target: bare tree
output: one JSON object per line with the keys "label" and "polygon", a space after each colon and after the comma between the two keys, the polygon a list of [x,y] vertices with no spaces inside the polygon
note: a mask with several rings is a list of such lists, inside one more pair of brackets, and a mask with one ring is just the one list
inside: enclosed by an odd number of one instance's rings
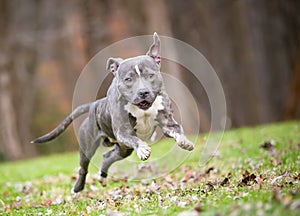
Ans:
{"label": "bare tree", "polygon": [[[228,114],[233,126],[252,125],[280,120],[284,111],[285,103],[291,82],[296,82],[291,80],[294,65],[299,34],[300,18],[299,14],[300,4],[297,0],[285,1],[276,0],[271,2],[267,0],[257,1],[220,1],[216,0],[206,1],[191,0],[187,2],[166,0],[170,14],[170,19],[174,36],[189,43],[201,51],[208,59],[216,71],[223,85],[227,102]],[[201,104],[206,104],[201,90],[196,86],[190,85]],[[293,95],[297,88],[291,87],[295,90],[290,90],[290,103],[295,104]],[[296,79],[298,72],[294,71]]]}
{"label": "bare tree", "polygon": [[1,95],[0,99],[1,107],[1,118],[3,119],[0,123],[3,130],[0,137],[0,142],[1,146],[5,146],[8,153],[8,159],[17,159],[35,155],[35,150],[33,146],[29,144],[30,138],[30,127],[31,123],[34,99],[34,73],[36,62],[36,49],[34,46],[34,34],[30,34],[34,31],[36,18],[36,4],[32,1],[27,2],[21,1],[1,1],[3,13],[1,14],[4,24],[2,29],[1,50],[0,57],[1,55]]}

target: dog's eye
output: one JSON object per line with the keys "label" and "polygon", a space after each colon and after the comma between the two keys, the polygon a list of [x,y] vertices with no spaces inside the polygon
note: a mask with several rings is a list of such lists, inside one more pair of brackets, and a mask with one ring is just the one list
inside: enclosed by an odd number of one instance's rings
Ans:
{"label": "dog's eye", "polygon": [[156,74],[149,74],[149,78],[152,79],[155,75]]}
{"label": "dog's eye", "polygon": [[125,79],[126,82],[131,82],[132,80],[132,78],[128,77],[126,78]]}

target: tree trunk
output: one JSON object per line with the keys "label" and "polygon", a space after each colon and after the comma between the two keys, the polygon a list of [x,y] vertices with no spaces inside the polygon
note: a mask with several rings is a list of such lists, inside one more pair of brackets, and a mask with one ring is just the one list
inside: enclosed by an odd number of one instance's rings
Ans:
{"label": "tree trunk", "polygon": [[289,93],[287,97],[287,101],[286,103],[284,112],[283,117],[284,120],[288,120],[296,118],[297,109],[297,105],[299,105],[300,85],[300,39],[299,37],[298,43],[298,47],[294,65],[294,71],[293,69],[294,75],[292,76],[291,83]]}
{"label": "tree trunk", "polygon": [[2,52],[0,54],[2,58],[1,65],[1,112],[0,116],[2,120],[2,124],[3,134],[0,141],[7,149],[8,159],[17,159],[35,155],[35,149],[33,145],[29,143],[31,137],[30,134],[34,97],[34,73],[36,62],[36,55],[35,38],[33,33],[35,29],[37,6],[34,1],[7,1],[2,1],[3,11],[1,14],[1,20],[5,20],[2,30],[2,38],[0,44]]}
{"label": "tree trunk", "polygon": [[0,117],[1,115],[0,127],[1,131],[0,136],[0,144],[4,146],[5,150],[8,159],[13,160],[18,159],[22,157],[22,150],[19,137],[18,138],[16,115],[13,105],[11,92],[9,86],[11,86],[11,82],[10,77],[7,71],[2,68],[0,72]]}

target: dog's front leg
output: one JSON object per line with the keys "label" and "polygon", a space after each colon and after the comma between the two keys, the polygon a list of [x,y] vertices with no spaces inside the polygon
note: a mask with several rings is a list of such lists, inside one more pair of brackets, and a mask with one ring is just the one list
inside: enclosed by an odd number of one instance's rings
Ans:
{"label": "dog's front leg", "polygon": [[127,147],[135,150],[138,157],[142,160],[146,160],[150,157],[151,151],[151,149],[146,142],[142,141],[139,137],[137,137],[133,127],[130,121],[128,113],[124,108],[119,108],[116,110],[123,110],[123,112],[115,112],[112,119],[112,126],[113,132],[118,143]]}
{"label": "dog's front leg", "polygon": [[188,140],[184,134],[182,126],[176,122],[171,112],[166,112],[166,110],[164,110],[159,117],[159,125],[166,136],[171,137],[175,139],[179,147],[180,147],[183,149],[190,151],[194,149],[194,144],[190,141]]}
{"label": "dog's front leg", "polygon": [[138,157],[142,160],[147,160],[149,157],[151,153],[151,149],[146,142],[143,141],[139,138],[135,136],[129,134],[131,134],[132,133],[118,131],[116,134],[116,137],[119,143],[124,145],[135,150],[137,154]]}
{"label": "dog's front leg", "polygon": [[181,125],[180,125],[175,122],[173,125],[169,125],[162,127],[164,134],[175,139],[179,147],[180,147],[183,149],[190,151],[194,149],[194,144],[186,138],[186,137],[183,132]]}

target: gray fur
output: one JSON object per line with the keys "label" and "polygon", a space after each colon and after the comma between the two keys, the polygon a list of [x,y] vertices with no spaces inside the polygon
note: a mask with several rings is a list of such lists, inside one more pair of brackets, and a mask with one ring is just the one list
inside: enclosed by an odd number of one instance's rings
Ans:
{"label": "gray fur", "polygon": [[174,120],[171,102],[165,90],[162,77],[160,71],[160,41],[156,33],[154,35],[154,41],[146,55],[139,56],[123,60],[119,58],[109,58],[107,62],[107,69],[115,75],[106,97],[89,104],[83,105],[74,110],[59,126],[48,134],[33,141],[35,143],[45,142],[53,139],[63,132],[68,125],[77,117],[85,112],[89,111],[88,117],[84,121],[80,127],[79,133],[80,151],[80,164],[79,177],[73,189],[74,193],[83,190],[88,169],[89,163],[99,145],[101,145],[114,148],[103,154],[103,159],[99,181],[104,187],[106,184],[106,179],[109,168],[114,162],[127,158],[134,150],[141,160],[147,160],[151,154],[151,149],[146,142],[150,139],[156,127],[159,126],[167,137],[173,137],[181,148],[191,151],[194,146],[184,135],[182,126]]}

